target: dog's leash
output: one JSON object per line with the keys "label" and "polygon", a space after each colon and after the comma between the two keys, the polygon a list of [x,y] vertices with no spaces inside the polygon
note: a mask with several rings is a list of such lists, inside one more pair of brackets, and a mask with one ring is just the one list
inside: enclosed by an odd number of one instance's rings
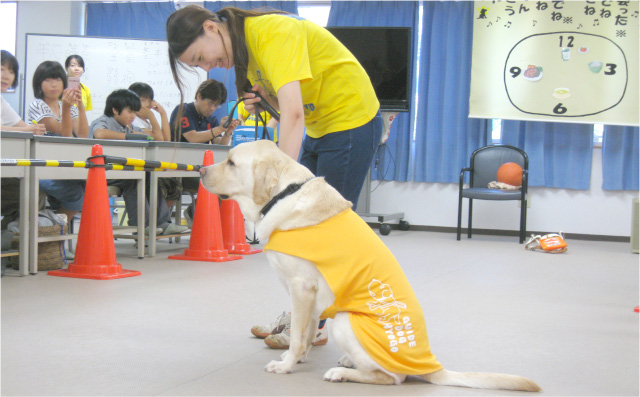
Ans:
{"label": "dog's leash", "polygon": [[310,179],[301,183],[293,183],[289,185],[282,191],[271,199],[262,209],[260,212],[264,217],[268,213],[277,202],[286,197],[298,191],[304,184],[310,180]]}

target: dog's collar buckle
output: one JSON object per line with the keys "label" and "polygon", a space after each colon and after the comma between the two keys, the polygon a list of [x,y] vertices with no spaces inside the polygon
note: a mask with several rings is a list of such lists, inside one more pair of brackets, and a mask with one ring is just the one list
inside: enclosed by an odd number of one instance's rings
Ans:
{"label": "dog's collar buckle", "polygon": [[271,199],[262,209],[260,212],[261,215],[264,216],[268,213],[277,202],[286,197],[298,191],[307,181],[300,183],[293,183],[289,185],[282,191]]}

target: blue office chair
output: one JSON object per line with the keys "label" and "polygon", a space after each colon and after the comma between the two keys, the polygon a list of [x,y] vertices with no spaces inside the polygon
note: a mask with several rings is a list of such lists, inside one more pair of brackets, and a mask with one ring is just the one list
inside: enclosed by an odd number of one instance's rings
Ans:
{"label": "blue office chair", "polygon": [[[463,168],[460,173],[459,190],[459,198],[457,232],[457,240],[461,239],[462,198],[469,198],[468,229],[468,239],[472,234],[472,211],[474,199],[487,200],[520,200],[521,207],[519,239],[520,245],[524,242],[526,231],[526,216],[528,180],[528,158],[525,152],[516,147],[505,145],[491,145],[477,149],[472,153],[469,168]],[[500,166],[509,162],[518,163],[523,168],[522,185],[519,190],[504,190],[488,188],[489,182],[496,181],[497,172]],[[465,172],[470,172],[470,187],[464,188],[463,183]]]}

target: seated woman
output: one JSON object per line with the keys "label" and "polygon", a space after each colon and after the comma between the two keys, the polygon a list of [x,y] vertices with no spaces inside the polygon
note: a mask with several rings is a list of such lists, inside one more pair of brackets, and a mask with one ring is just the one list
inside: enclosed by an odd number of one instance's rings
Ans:
{"label": "seated woman", "polygon": [[[70,55],[65,62],[65,68],[67,72],[69,77],[80,77],[84,74],[85,66],[83,58],[79,55]],[[82,102],[85,108],[85,111],[89,111],[93,109],[92,104],[92,100],[91,93],[88,87],[82,83],[80,83],[80,88],[82,96]]]}
{"label": "seated woman", "polygon": [[[2,123],[2,131],[21,132],[30,132],[36,135],[44,135],[46,128],[42,125],[25,123],[13,109],[9,103],[2,97],[2,113],[1,117]],[[18,81],[16,77],[18,75],[19,65],[17,59],[9,51],[3,50],[1,52],[1,92],[5,93],[11,88],[16,88]]]}
{"label": "seated woman", "polygon": [[73,89],[67,88],[67,76],[61,64],[54,61],[45,61],[38,66],[33,77],[33,87],[35,100],[30,104],[27,121],[44,124],[48,135],[54,135],[68,137],[79,137],[84,138],[88,137],[89,128],[80,89],[78,88]]}
{"label": "seated woman", "polygon": [[[45,61],[38,66],[33,77],[33,88],[36,99],[29,107],[28,120],[46,126],[47,135],[88,138],[89,129],[84,106],[79,88],[71,89],[67,87],[67,76],[61,64],[53,61]],[[52,209],[56,212],[66,214],[70,224],[76,213],[82,209],[85,185],[85,180],[40,180],[40,187],[47,195]]]}

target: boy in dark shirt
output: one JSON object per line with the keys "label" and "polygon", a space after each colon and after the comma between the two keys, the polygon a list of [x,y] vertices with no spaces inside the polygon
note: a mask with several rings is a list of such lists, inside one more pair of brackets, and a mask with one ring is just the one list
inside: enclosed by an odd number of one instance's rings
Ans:
{"label": "boy in dark shirt", "polygon": [[[218,107],[226,101],[227,97],[227,93],[226,89],[222,83],[213,79],[209,79],[200,84],[196,93],[194,102],[183,105],[182,114],[178,123],[176,123],[180,106],[176,106],[170,117],[171,137],[173,141],[197,143],[211,143],[229,146],[234,129],[239,125],[239,120],[233,120],[230,126],[226,130],[221,126],[228,118],[223,116],[221,123],[213,114]],[[181,138],[176,139],[177,135]]]}

